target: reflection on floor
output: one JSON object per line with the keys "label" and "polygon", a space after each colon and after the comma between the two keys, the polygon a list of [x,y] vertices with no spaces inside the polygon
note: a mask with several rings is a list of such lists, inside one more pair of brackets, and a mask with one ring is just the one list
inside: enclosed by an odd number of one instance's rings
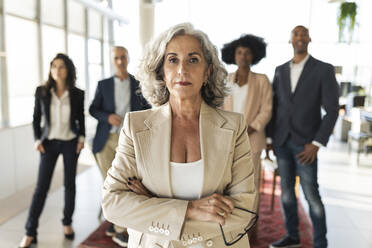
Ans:
{"label": "reflection on floor", "polygon": [[[347,248],[351,247],[366,248],[372,248],[372,160],[372,156],[361,156],[359,167],[355,165],[356,158],[353,154],[349,156],[347,152],[346,144],[332,140],[326,149],[321,149],[319,157],[319,181],[324,202],[326,206],[329,244],[329,248]],[[68,248],[77,247],[99,224],[98,216],[100,204],[102,180],[98,169],[94,166],[77,176],[77,199],[73,225],[77,236],[73,242],[64,240],[61,222],[63,202],[63,188],[58,189],[49,195],[41,218],[38,238],[39,240],[38,248]],[[17,246],[24,232],[24,227],[28,209],[23,211],[0,226],[0,248],[13,248]],[[306,208],[305,200],[302,205]]]}

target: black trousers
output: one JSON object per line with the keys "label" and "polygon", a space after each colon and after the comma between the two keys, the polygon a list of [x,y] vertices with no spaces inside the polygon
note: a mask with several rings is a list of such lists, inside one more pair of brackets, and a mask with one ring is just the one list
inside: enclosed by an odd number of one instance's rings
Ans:
{"label": "black trousers", "polygon": [[64,170],[65,201],[62,221],[63,225],[71,225],[72,221],[72,217],[75,206],[76,185],[75,183],[78,154],[76,153],[77,145],[77,138],[69,141],[55,140],[44,140],[43,145],[46,153],[41,153],[40,163],[36,188],[32,200],[31,206],[29,210],[29,213],[25,228],[26,228],[26,235],[31,236],[37,236],[37,231],[39,219],[45,204],[46,197],[49,190],[58,155],[63,154]]}

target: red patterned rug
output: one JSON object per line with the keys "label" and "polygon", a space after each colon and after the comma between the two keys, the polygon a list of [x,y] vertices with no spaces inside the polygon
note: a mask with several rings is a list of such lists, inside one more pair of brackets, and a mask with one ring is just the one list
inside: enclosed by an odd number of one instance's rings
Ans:
{"label": "red patterned rug", "polygon": [[[272,188],[272,173],[265,173],[265,178],[263,187],[263,191],[261,193],[259,215],[258,228],[257,237],[251,241],[251,248],[266,248],[273,242],[281,238],[286,234],[285,227],[282,215],[280,201],[280,180],[278,176],[277,183],[276,187],[274,208],[272,212],[270,209]],[[313,236],[312,233],[312,226],[310,221],[300,202],[298,205],[299,223],[299,228],[302,248],[313,248],[312,241]]]}
{"label": "red patterned rug", "polygon": [[[261,192],[260,211],[259,216],[257,237],[251,243],[251,248],[266,248],[273,242],[279,239],[285,235],[285,229],[282,216],[280,202],[280,187],[278,181],[276,187],[275,206],[272,212],[270,210],[271,191],[272,183],[272,175],[268,173],[265,173],[263,192]],[[113,242],[111,238],[105,235],[105,231],[108,227],[109,223],[103,222],[94,232],[89,235],[87,239],[80,244],[77,248],[121,248]],[[299,228],[300,232],[302,248],[312,248],[312,226],[301,204],[299,204],[299,210],[298,208],[300,223]]]}

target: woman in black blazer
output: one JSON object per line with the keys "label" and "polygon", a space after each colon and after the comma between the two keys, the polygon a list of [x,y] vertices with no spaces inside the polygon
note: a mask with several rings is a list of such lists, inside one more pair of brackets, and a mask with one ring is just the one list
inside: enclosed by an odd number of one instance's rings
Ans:
{"label": "woman in black blazer", "polygon": [[64,170],[65,202],[62,221],[64,228],[64,234],[67,239],[74,239],[74,232],[71,225],[72,221],[72,217],[75,205],[75,195],[76,189],[75,184],[77,161],[81,150],[84,146],[85,129],[84,114],[84,91],[75,87],[76,75],[75,67],[72,61],[67,55],[61,54],[57,54],[50,64],[49,78],[44,85],[37,87],[35,95],[35,104],[33,118],[33,128],[35,139],[35,147],[40,153],[40,163],[37,184],[33,197],[26,225],[26,234],[23,238],[19,247],[29,247],[33,244],[37,243],[37,230],[39,218],[43,209],[58,156],[63,154]]}

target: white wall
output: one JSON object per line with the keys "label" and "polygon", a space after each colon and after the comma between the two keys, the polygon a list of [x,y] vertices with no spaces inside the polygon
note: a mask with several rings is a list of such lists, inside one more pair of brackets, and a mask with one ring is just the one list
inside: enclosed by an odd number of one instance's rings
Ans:
{"label": "white wall", "polygon": [[28,187],[36,182],[36,180],[38,169],[39,155],[34,149],[34,142],[31,125],[19,126],[21,127],[0,129],[0,200],[10,196]]}

